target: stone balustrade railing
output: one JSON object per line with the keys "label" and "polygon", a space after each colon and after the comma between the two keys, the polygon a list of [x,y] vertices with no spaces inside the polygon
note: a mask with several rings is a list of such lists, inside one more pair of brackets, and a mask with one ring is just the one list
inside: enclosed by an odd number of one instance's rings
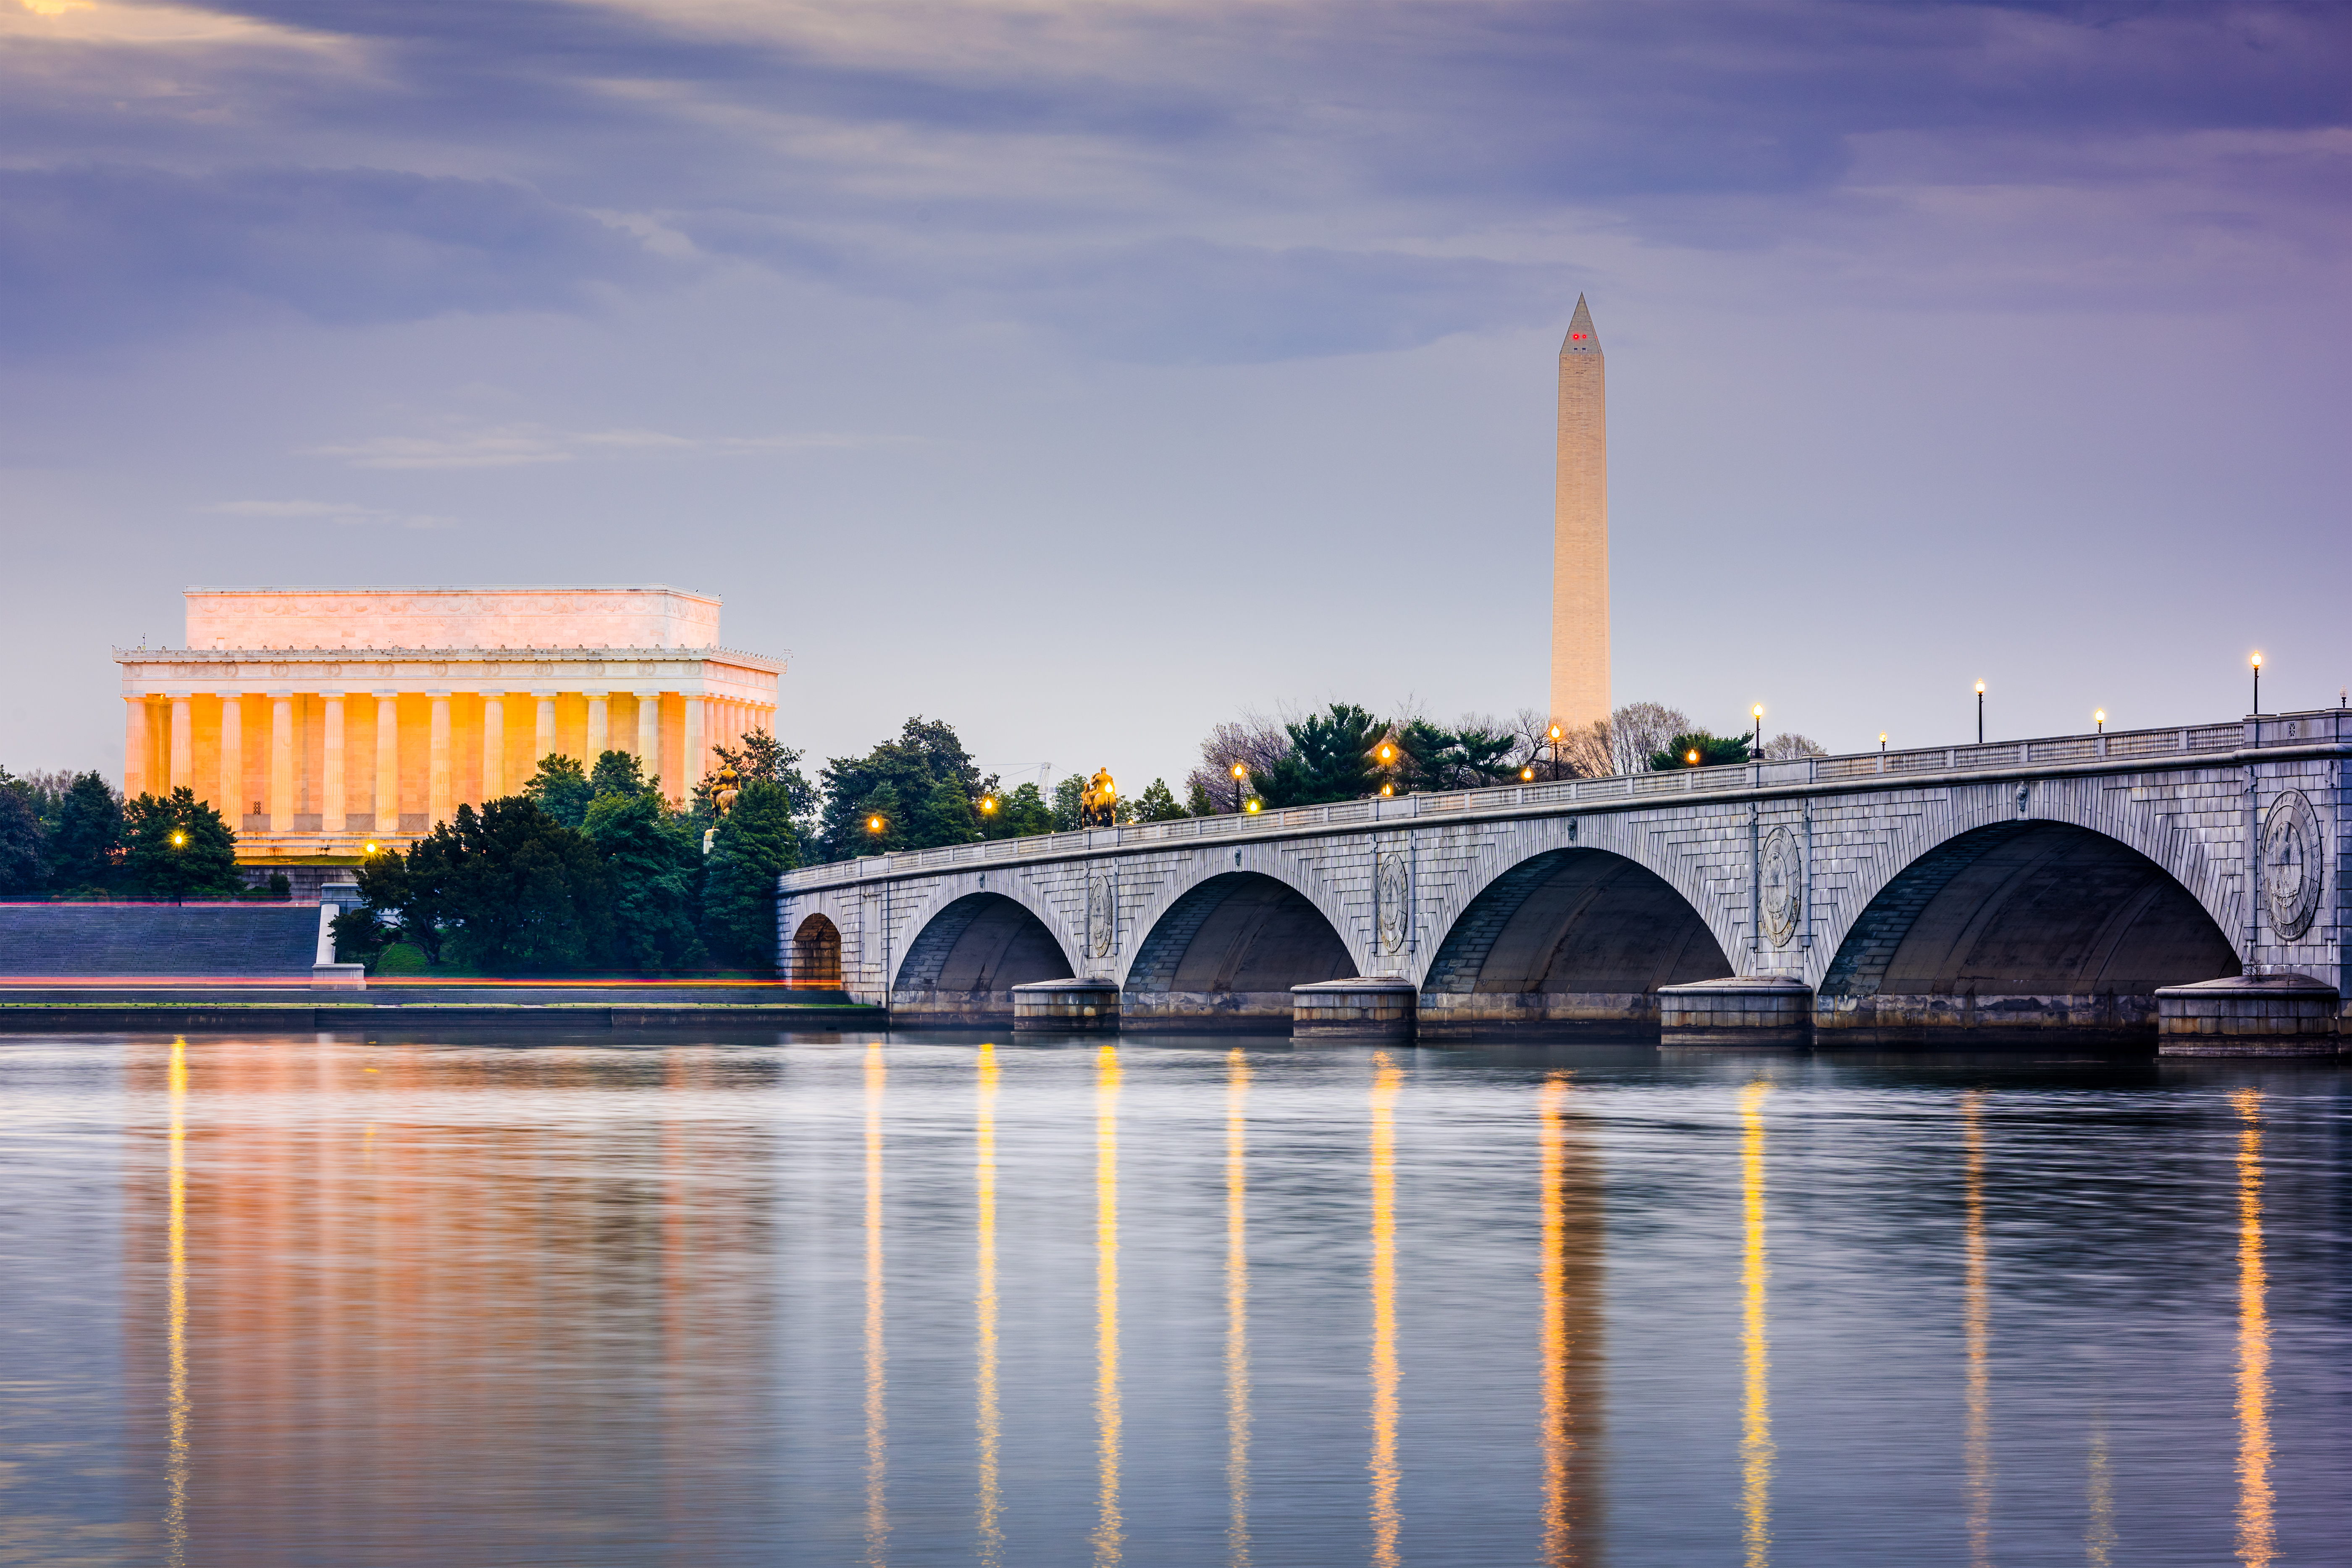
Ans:
{"label": "stone balustrade railing", "polygon": [[1057,858],[1088,852],[1165,842],[1266,838],[1329,826],[1475,816],[1672,797],[1732,795],[1854,780],[2099,766],[2106,762],[2352,742],[2352,708],[2263,716],[2225,723],[1832,756],[1483,788],[1087,830],[868,856],[786,873],[784,891],[796,892],[875,877],[933,872],[957,866]]}

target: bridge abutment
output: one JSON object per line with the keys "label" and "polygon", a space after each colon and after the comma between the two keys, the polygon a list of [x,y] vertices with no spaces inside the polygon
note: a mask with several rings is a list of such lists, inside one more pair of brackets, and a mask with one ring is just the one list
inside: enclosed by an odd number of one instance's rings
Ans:
{"label": "bridge abutment", "polygon": [[1811,988],[1791,977],[1766,976],[1717,979],[1664,988],[1660,994],[1660,1043],[1667,1047],[1728,1047],[1804,1046],[1811,1042],[1814,998]]}
{"label": "bridge abutment", "polygon": [[1117,1032],[1121,1027],[1120,995],[1116,982],[1108,978],[1063,978],[1013,987],[1013,1028],[1017,1031],[1086,1032]]}
{"label": "bridge abutment", "polygon": [[2343,1000],[2336,988],[2306,974],[2286,972],[2235,977],[2158,990],[2156,998],[2160,1013],[2158,1054],[2166,1056],[2269,1057],[2335,1056],[2347,1043],[2338,1027]]}
{"label": "bridge abutment", "polygon": [[1321,982],[1293,987],[1293,1038],[1343,1040],[1413,1040],[1418,988],[1411,980],[1397,977],[1370,977]]}

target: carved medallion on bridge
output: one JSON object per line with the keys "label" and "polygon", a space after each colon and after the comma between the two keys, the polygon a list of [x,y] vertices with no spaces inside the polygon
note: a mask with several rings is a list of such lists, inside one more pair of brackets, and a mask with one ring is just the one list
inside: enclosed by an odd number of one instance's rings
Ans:
{"label": "carved medallion on bridge", "polygon": [[1112,950],[1116,927],[1116,913],[1113,894],[1114,883],[1110,877],[1089,877],[1087,899],[1087,938],[1088,954],[1097,958],[1108,956]]}
{"label": "carved medallion on bridge", "polygon": [[1404,854],[1391,852],[1378,855],[1374,881],[1374,894],[1379,950],[1389,953],[1400,952],[1405,944],[1410,909],[1410,879]]}
{"label": "carved medallion on bridge", "polygon": [[1794,935],[1802,913],[1802,860],[1796,841],[1786,827],[1775,827],[1767,838],[1759,852],[1760,915],[1762,930],[1775,946],[1785,946]]}
{"label": "carved medallion on bridge", "polygon": [[2263,894],[2276,937],[2284,941],[2302,937],[2313,924],[2321,898],[2324,865],[2319,826],[2314,809],[2301,790],[2287,790],[2270,807],[2261,837]]}

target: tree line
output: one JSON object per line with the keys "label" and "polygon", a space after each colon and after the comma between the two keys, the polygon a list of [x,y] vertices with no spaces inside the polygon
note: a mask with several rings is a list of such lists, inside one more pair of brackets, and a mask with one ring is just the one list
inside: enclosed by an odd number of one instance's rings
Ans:
{"label": "tree line", "polygon": [[60,898],[285,896],[288,883],[281,875],[273,889],[247,890],[236,867],[234,833],[217,811],[185,788],[126,799],[99,772],[37,772],[17,778],[0,767],[0,895]]}

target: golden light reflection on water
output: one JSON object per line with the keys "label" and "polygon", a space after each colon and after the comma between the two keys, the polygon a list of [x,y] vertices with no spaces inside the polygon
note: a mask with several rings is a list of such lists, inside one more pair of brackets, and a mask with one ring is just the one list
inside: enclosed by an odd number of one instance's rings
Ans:
{"label": "golden light reflection on water", "polygon": [[174,1038],[168,1064],[168,1433],[166,1535],[170,1563],[178,1568],[186,1561],[191,1406],[188,1389],[185,1122],[188,1081],[185,1039]]}
{"label": "golden light reflection on water", "polygon": [[887,1357],[885,1305],[883,1176],[884,1173],[883,1116],[887,1071],[882,1044],[869,1044],[865,1054],[865,1301],[866,1536],[867,1562],[878,1568],[887,1562],[888,1540],[887,1497]]}
{"label": "golden light reflection on water", "polygon": [[1370,1466],[1372,1481],[1370,1521],[1373,1541],[1372,1562],[1380,1568],[1392,1568],[1399,1561],[1397,1429],[1399,1377],[1395,1309],[1394,1109],[1402,1076],[1384,1052],[1374,1056],[1375,1074],[1371,1095],[1371,1144],[1370,1152],[1373,1336],[1371,1362],[1373,1447]]}
{"label": "golden light reflection on water", "polygon": [[1543,1560],[1549,1568],[1567,1568],[1585,1561],[1598,1537],[1601,1313],[1600,1295],[1602,1244],[1597,1160],[1578,1119],[1567,1113],[1573,1092],[1569,1072],[1552,1074],[1538,1090],[1541,1258],[1542,1456],[1544,1471]]}
{"label": "golden light reflection on water", "polygon": [[1984,1235],[1982,1092],[1969,1091],[1960,1098],[1964,1159],[1964,1343],[1966,1366],[1964,1453],[1968,1503],[1968,1531],[1972,1568],[1984,1568],[1990,1563],[1990,1536],[1994,1478],[1990,1448],[1989,1343],[1990,1317],[1987,1261]]}
{"label": "golden light reflection on water", "polygon": [[982,1561],[992,1568],[1000,1562],[1003,1543],[1000,1519],[998,1367],[995,1230],[996,1214],[995,1117],[999,1069],[992,1043],[983,1043],[979,1047],[975,1170],[978,1235],[975,1307],[977,1354],[976,1393],[979,1454],[979,1549]]}
{"label": "golden light reflection on water", "polygon": [[2242,1123],[2237,1156],[2240,1230],[2239,1344],[2236,1409],[2240,1429],[2237,1555],[2250,1568],[2265,1568],[2274,1558],[2273,1494],[2270,1479],[2269,1380],[2270,1344],[2266,1312],[2266,1277],[2263,1229],[2263,1178],[2260,1091],[2239,1091],[2231,1096]]}
{"label": "golden light reflection on water", "polygon": [[1769,1268],[1766,1244],[1765,1179],[1766,1131],[1761,1108],[1771,1086],[1760,1082],[1744,1087],[1739,1101],[1743,1126],[1742,1173],[1744,1234],[1743,1279],[1744,1314],[1743,1344],[1744,1376],[1741,1450],[1744,1556],[1748,1568],[1764,1568],[1770,1557],[1770,1493],[1775,1451],[1770,1433],[1768,1291]]}
{"label": "golden light reflection on water", "polygon": [[2109,1568],[2115,1538],[2108,1445],[2104,1411],[2095,1412],[2090,1437],[2086,1481],[2086,1508],[2088,1521],[2084,1538],[2086,1562],[2095,1568]]}
{"label": "golden light reflection on water", "polygon": [[1251,1416],[1247,1319],[1248,1304],[1248,1257],[1246,1218],[1247,1164],[1247,1095],[1252,1075],[1244,1051],[1235,1048],[1228,1053],[1226,1197],[1227,1242],[1225,1271],[1227,1329],[1225,1357],[1228,1444],[1227,1476],[1229,1495],[1228,1556],[1232,1568],[1246,1568],[1252,1559],[1249,1529]]}
{"label": "golden light reflection on water", "polygon": [[1106,1044],[1097,1050],[1097,1345],[1098,1517],[1093,1542],[1097,1564],[1118,1563],[1122,1558],[1124,1539],[1120,1499],[1120,1440],[1118,1292],[1118,1120],[1120,1067],[1117,1046]]}

